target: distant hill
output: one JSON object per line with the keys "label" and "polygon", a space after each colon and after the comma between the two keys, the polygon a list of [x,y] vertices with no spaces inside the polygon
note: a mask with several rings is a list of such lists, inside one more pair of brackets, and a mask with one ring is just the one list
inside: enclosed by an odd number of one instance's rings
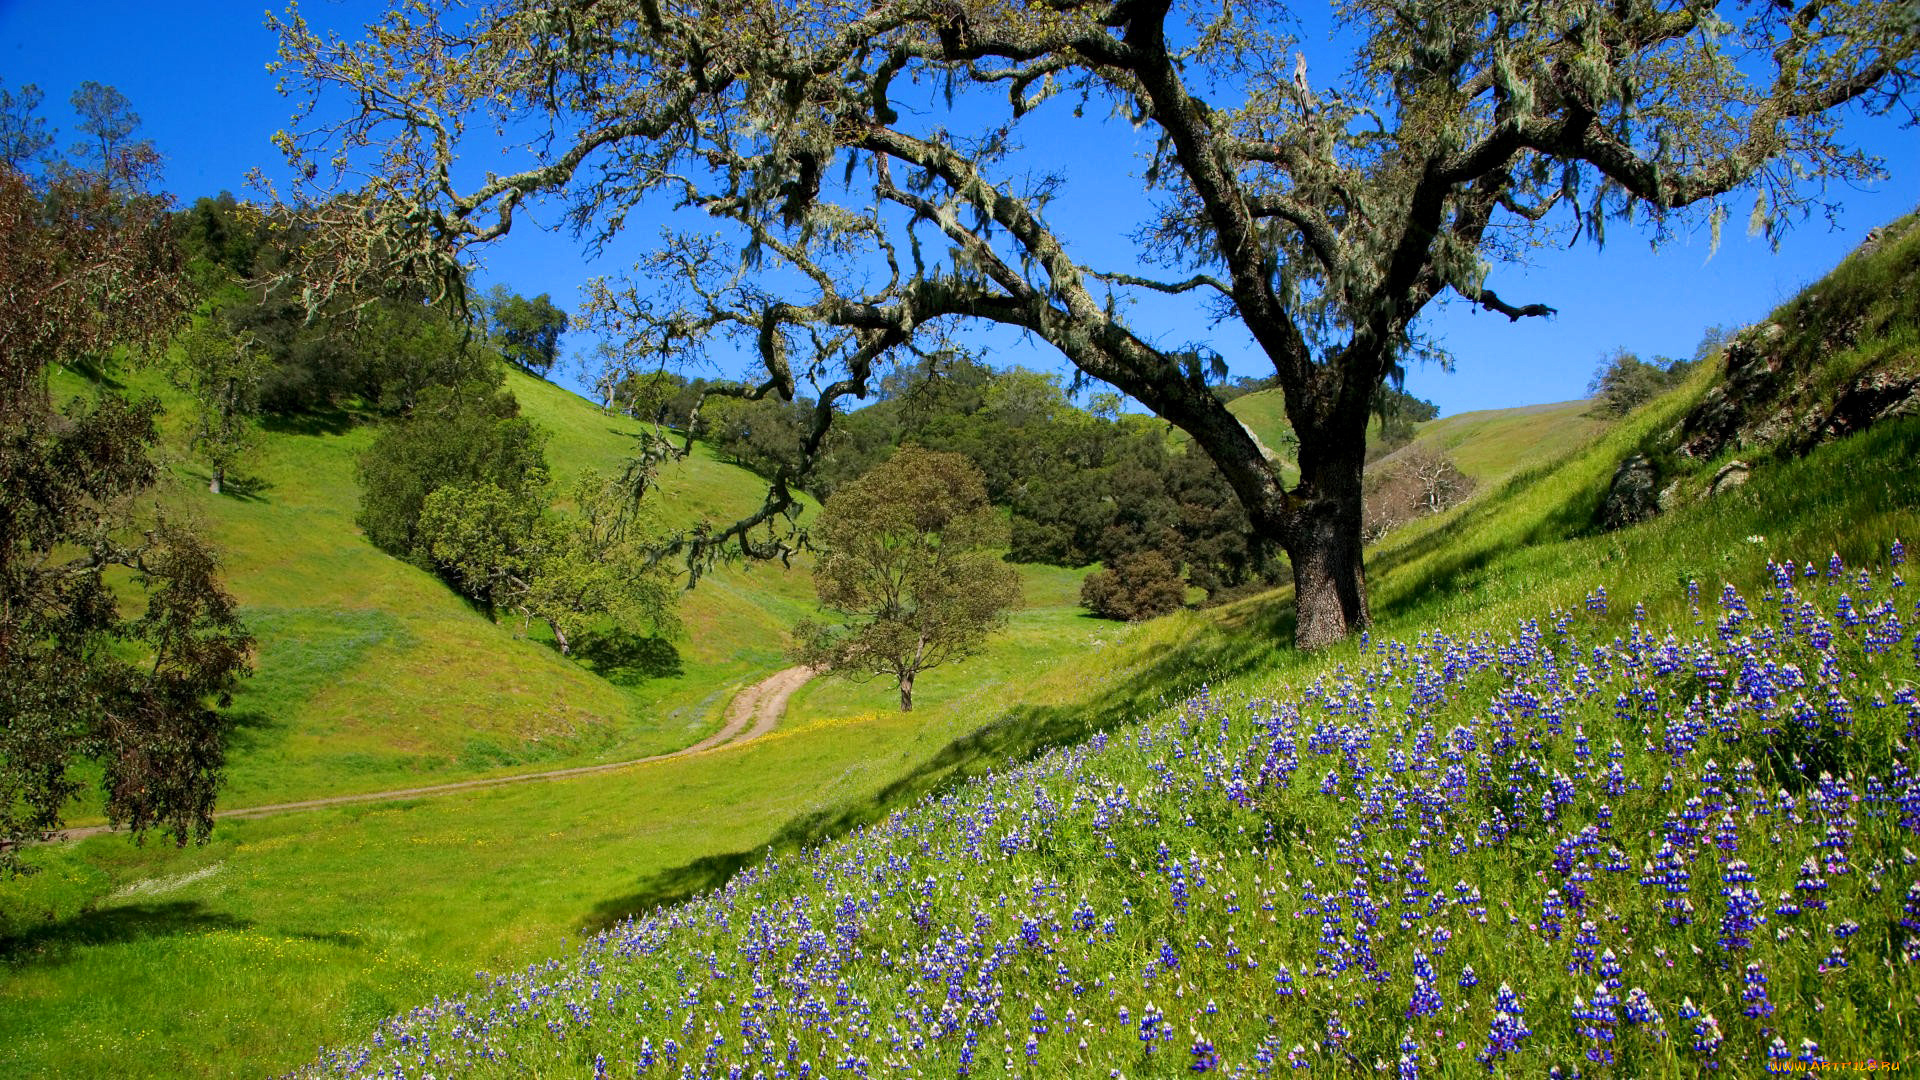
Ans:
{"label": "distant hill", "polygon": [[[685,637],[674,641],[622,640],[613,647],[582,646],[574,663],[515,621],[492,622],[429,574],[372,546],[353,522],[359,505],[354,461],[375,435],[371,418],[342,411],[270,420],[260,453],[225,497],[205,491],[205,472],[185,455],[181,398],[151,372],[125,374],[128,391],[156,396],[167,406],[180,483],[170,496],[212,539],[223,559],[223,575],[259,644],[254,675],[235,692],[234,725],[222,808],[483,775],[531,766],[639,756],[683,747],[717,726],[731,689],[781,666],[786,628],[813,605],[811,582],[804,568],[723,566],[681,601]],[[589,468],[615,472],[629,453],[640,426],[559,387],[510,368],[506,382],[527,417],[552,434],[547,453],[558,492]],[[656,507],[666,522],[684,526],[704,516],[731,521],[760,504],[765,482],[696,444],[692,456],[663,469]],[[62,372],[56,395],[85,393],[84,381]]]}
{"label": "distant hill", "polygon": [[[1438,450],[1452,457],[1457,467],[1484,487],[1502,481],[1521,469],[1557,457],[1592,440],[1607,429],[1610,421],[1587,415],[1588,401],[1576,401],[1467,412],[1418,424],[1412,446]],[[1267,449],[1274,450],[1291,445],[1291,429],[1286,419],[1283,395],[1276,388],[1244,395],[1229,402],[1227,407]],[[1369,440],[1377,439],[1377,422],[1370,425]],[[1378,461],[1392,461],[1391,453]]]}
{"label": "distant hill", "polygon": [[1589,415],[1590,401],[1576,401],[1467,412],[1443,417],[1419,425],[1413,442],[1379,459],[1383,464],[1415,447],[1440,451],[1451,457],[1457,467],[1484,487],[1501,482],[1518,471],[1558,457],[1593,440],[1609,428],[1610,420]]}

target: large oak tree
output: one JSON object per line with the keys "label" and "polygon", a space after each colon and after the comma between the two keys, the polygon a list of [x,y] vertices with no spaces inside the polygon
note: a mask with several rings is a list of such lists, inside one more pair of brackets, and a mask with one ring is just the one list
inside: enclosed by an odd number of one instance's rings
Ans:
{"label": "large oak tree", "polygon": [[[1369,619],[1361,546],[1361,480],[1367,407],[1413,348],[1416,317],[1446,296],[1516,319],[1551,313],[1546,298],[1498,296],[1488,272],[1556,234],[1601,239],[1609,222],[1637,218],[1658,234],[1724,219],[1737,199],[1759,229],[1778,229],[1817,203],[1827,184],[1872,175],[1877,165],[1838,140],[1838,109],[1898,106],[1915,69],[1914,5],[1865,0],[1350,0],[1335,7],[1336,39],[1353,50],[1345,71],[1312,74],[1288,33],[1288,8],[1259,0],[949,0],[504,0],[453,26],[429,4],[406,5],[357,43],[317,35],[292,11],[280,24],[286,87],[320,106],[284,137],[339,273],[436,278],[457,290],[462,253],[504,235],[542,195],[556,196],[591,244],[611,242],[646,199],[676,200],[734,228],[716,235],[710,223],[666,237],[631,278],[590,288],[590,315],[618,341],[613,360],[641,369],[729,344],[758,357],[763,376],[741,393],[790,397],[802,379],[820,388],[813,446],[834,408],[866,391],[878,365],[982,321],[1018,329],[1177,425],[1218,463],[1258,531],[1290,553],[1302,646],[1332,643]],[[1151,207],[1138,227],[1134,257],[1103,266],[1054,224],[1055,182],[1016,150],[1035,120],[1083,124],[1084,140],[1153,137],[1141,176]],[[1206,385],[1201,359],[1127,316],[1126,297],[1150,292],[1204,295],[1270,359],[1299,446],[1300,479],[1291,487]],[[460,159],[470,125],[533,135],[524,169],[473,177]],[[779,477],[754,525],[791,506]],[[1072,168],[1073,142],[1049,127],[1060,171]]]}
{"label": "large oak tree", "polygon": [[[164,198],[144,193],[157,161],[145,145],[107,144],[102,168],[51,167],[43,174],[0,159],[0,418],[0,878],[23,869],[22,846],[51,835],[94,771],[109,820],[139,836],[158,827],[183,843],[209,836],[228,727],[215,706],[248,668],[252,643],[219,579],[212,550],[159,505],[157,403],[129,400],[106,389],[56,408],[49,381],[53,365],[99,368],[121,352],[157,352],[181,326],[191,297]],[[0,128],[33,131],[30,108],[38,96],[29,85],[14,101],[28,107]]]}

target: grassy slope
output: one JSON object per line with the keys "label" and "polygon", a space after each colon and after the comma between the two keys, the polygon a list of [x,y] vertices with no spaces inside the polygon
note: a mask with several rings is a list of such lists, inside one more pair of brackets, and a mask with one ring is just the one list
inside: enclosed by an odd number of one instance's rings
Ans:
{"label": "grassy slope", "polygon": [[1580,401],[1471,412],[1440,418],[1419,425],[1412,447],[1425,447],[1450,455],[1459,469],[1483,485],[1497,483],[1527,467],[1556,459],[1602,434],[1611,422],[1588,415],[1589,401]]}
{"label": "grassy slope", "polygon": [[[1286,589],[1229,607],[1122,628],[1060,621],[977,666],[932,675],[911,718],[882,710],[865,690],[823,684],[796,704],[796,722],[759,743],[581,780],[404,804],[225,824],[210,847],[179,852],[103,838],[47,853],[45,875],[0,887],[0,917],[13,940],[0,954],[0,1072],[24,1075],[255,1074],[309,1058],[314,1044],[352,1037],[385,1012],[430,995],[458,992],[475,968],[502,969],[554,952],[572,932],[716,884],[768,845],[804,843],[868,819],[944,781],[1157,713],[1196,685],[1274,689],[1308,677],[1326,661],[1273,647],[1291,629]],[[1920,424],[1893,425],[1822,450],[1715,501],[1622,533],[1589,537],[1586,525],[1619,456],[1672,421],[1703,385],[1699,379],[1679,394],[1633,415],[1595,444],[1518,474],[1463,508],[1394,533],[1371,560],[1379,632],[1409,637],[1439,619],[1454,633],[1501,626],[1606,585],[1618,612],[1645,598],[1656,620],[1676,621],[1676,581],[1754,583],[1767,552],[1875,558],[1894,536],[1920,536],[1920,479],[1896,465],[1920,454]],[[1082,625],[1086,650],[1068,662],[1022,669],[1042,641],[1070,656]],[[1028,586],[1068,592],[1070,580]]]}
{"label": "grassy slope", "polygon": [[[732,689],[780,665],[785,629],[812,600],[805,570],[723,567],[683,601],[686,637],[631,662],[573,663],[514,623],[493,624],[427,574],[368,545],[353,523],[358,498],[353,461],[372,439],[373,428],[341,414],[276,427],[265,440],[244,497],[214,497],[203,490],[204,474],[183,462],[175,502],[200,522],[223,554],[225,575],[260,643],[255,675],[236,693],[236,731],[222,806],[234,807],[656,753],[686,745],[717,725]],[[586,469],[614,470],[629,452],[635,423],[605,414],[564,389],[513,371],[508,382],[527,415],[553,435],[548,450],[560,492]],[[758,503],[761,481],[696,444],[692,457],[663,471],[660,512],[672,524],[747,512]],[[151,375],[135,373],[130,388],[177,406],[179,399]],[[64,381],[64,393],[85,389],[75,381]]]}
{"label": "grassy slope", "polygon": [[[1519,470],[1553,460],[1595,438],[1609,426],[1608,421],[1586,415],[1587,401],[1569,402],[1470,412],[1441,418],[1418,425],[1412,446],[1428,447],[1451,455],[1460,469],[1483,485],[1498,483]],[[1289,428],[1280,391],[1264,390],[1234,399],[1228,407],[1244,424],[1269,446],[1278,447]],[[1370,440],[1375,436],[1376,422],[1370,422]]]}
{"label": "grassy slope", "polygon": [[[955,774],[978,773],[1012,756],[1154,714],[1204,680],[1222,688],[1272,687],[1308,677],[1320,661],[1272,648],[1288,622],[1284,591],[1226,609],[1109,630],[1100,650],[996,688],[988,685],[905,717],[873,709],[834,718],[819,710],[760,743],[603,777],[438,800],[224,825],[211,847],[174,853],[101,838],[57,853],[41,879],[5,887],[0,907],[16,916],[0,1002],[0,1069],[23,1074],[104,1075],[141,1061],[147,1073],[231,1075],[287,1066],[407,1002],[460,990],[472,969],[514,966],[561,948],[570,933],[719,882],[766,845],[804,842],[861,822]],[[1671,596],[1681,574],[1751,582],[1765,553],[1744,535],[1768,530],[1771,550],[1824,550],[1845,531],[1843,552],[1872,552],[1896,535],[1920,535],[1920,481],[1886,465],[1920,450],[1920,430],[1910,423],[1837,446],[1721,500],[1625,533],[1553,543],[1550,534],[1596,498],[1608,471],[1604,446],[1499,491],[1472,510],[1403,536],[1375,559],[1381,632],[1405,635],[1440,617],[1455,631],[1504,623],[1606,583],[1621,611],[1639,597]],[[1668,420],[1659,408],[1631,420],[1613,442]]]}

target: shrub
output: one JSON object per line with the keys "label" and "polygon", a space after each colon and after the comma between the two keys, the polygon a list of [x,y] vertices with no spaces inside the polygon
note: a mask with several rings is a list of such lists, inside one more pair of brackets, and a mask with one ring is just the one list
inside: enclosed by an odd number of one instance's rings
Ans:
{"label": "shrub", "polygon": [[1184,607],[1186,584],[1175,564],[1161,552],[1148,550],[1119,556],[1110,568],[1093,573],[1083,581],[1080,604],[1099,617],[1120,620],[1135,621],[1169,613]]}

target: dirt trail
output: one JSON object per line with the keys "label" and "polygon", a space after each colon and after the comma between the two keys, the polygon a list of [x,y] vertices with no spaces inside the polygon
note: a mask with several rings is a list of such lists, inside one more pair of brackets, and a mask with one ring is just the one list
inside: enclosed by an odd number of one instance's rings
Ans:
{"label": "dirt trail", "polygon": [[[626,768],[701,753],[734,743],[748,741],[771,732],[780,720],[789,697],[815,674],[812,669],[802,666],[782,670],[740,691],[730,703],[723,728],[699,742],[674,752],[631,760],[376,792],[343,795],[220,811],[214,815],[217,820],[263,817],[304,810],[362,803],[424,797],[512,784],[565,778]],[[111,831],[106,825],[67,829],[55,834],[54,842],[72,841]]]}

